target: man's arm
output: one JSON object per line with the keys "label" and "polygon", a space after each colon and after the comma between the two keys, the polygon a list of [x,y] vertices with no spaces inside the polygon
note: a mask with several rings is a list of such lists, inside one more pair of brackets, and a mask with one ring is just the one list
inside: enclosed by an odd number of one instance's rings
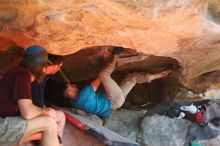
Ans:
{"label": "man's arm", "polygon": [[97,90],[101,83],[101,80],[98,78],[94,80],[94,82],[93,80],[91,84],[95,92]]}
{"label": "man's arm", "polygon": [[22,117],[29,120],[41,115],[47,115],[53,117],[55,119],[56,119],[56,115],[54,110],[49,108],[40,108],[34,105],[30,99],[21,99],[17,101],[18,103],[19,109]]}

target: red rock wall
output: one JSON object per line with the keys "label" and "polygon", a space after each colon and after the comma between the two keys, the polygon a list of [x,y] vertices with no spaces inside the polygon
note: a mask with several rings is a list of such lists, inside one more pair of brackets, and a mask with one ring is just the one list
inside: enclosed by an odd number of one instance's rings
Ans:
{"label": "red rock wall", "polygon": [[21,46],[26,47],[32,44],[36,44],[43,45],[50,53],[61,54],[71,54],[85,48],[92,48],[95,46],[121,46],[132,49],[145,54],[168,57],[175,59],[181,67],[180,78],[181,82],[186,86],[190,86],[189,81],[196,77],[208,72],[215,71],[220,69],[219,63],[220,53],[220,41],[219,37],[220,27],[218,23],[219,0],[185,0],[181,1],[177,0],[160,1],[150,0],[151,1],[142,0],[126,1],[128,0],[113,1],[107,0],[103,1],[91,0],[55,0],[51,1],[43,0],[25,0],[21,1],[17,0],[5,0],[0,2],[0,35],[11,39]]}

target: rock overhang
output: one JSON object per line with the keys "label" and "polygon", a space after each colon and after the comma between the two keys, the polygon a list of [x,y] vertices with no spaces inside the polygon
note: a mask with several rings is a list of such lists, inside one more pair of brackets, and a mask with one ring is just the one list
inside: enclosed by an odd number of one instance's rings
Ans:
{"label": "rock overhang", "polygon": [[[178,73],[180,82],[189,89],[193,87],[192,83],[194,79],[209,72],[214,72],[220,70],[219,62],[220,52],[220,41],[219,37],[220,27],[217,21],[219,12],[218,8],[219,2],[216,0],[198,0],[192,1],[188,0],[180,1],[175,0],[163,1],[129,1],[123,0],[93,1],[67,1],[61,0],[47,1],[27,0],[23,1],[11,0],[0,1],[0,35],[13,40],[20,46],[25,47],[34,44],[38,44],[43,46],[51,53],[65,55],[76,53],[81,50],[88,50],[91,58],[91,53],[95,47],[100,49],[104,46],[122,46],[146,55],[164,58],[169,58],[181,67]],[[118,67],[118,71],[123,70],[131,70],[135,68],[135,63],[125,64]],[[136,69],[141,70],[145,67],[139,64],[146,64],[151,62],[140,60],[142,61],[136,63]],[[95,76],[97,74],[93,74],[90,78]],[[93,58],[97,57],[94,53]]]}

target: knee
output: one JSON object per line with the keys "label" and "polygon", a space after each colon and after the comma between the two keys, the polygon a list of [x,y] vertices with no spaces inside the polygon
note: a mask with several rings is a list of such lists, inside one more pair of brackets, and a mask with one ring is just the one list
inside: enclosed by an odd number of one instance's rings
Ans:
{"label": "knee", "polygon": [[124,105],[125,99],[125,98],[123,94],[118,94],[117,97],[113,98],[116,99],[111,101],[112,103],[112,110],[115,110],[121,107],[122,107],[123,103]]}
{"label": "knee", "polygon": [[136,83],[136,73],[131,73],[126,76],[126,80],[131,81],[135,83]]}
{"label": "knee", "polygon": [[111,75],[114,70],[114,68],[110,66],[109,66],[105,68],[99,73],[99,78],[105,78],[107,76],[111,76]]}
{"label": "knee", "polygon": [[60,111],[59,112],[61,119],[66,119],[64,112]]}
{"label": "knee", "polygon": [[61,122],[65,122],[66,120],[66,118],[64,112],[60,111],[56,111],[57,118],[58,122],[61,121]]}
{"label": "knee", "polygon": [[44,116],[43,118],[43,122],[46,129],[56,130],[57,129],[57,125],[55,120],[51,117],[47,116]]}
{"label": "knee", "polygon": [[28,120],[28,125],[27,129],[25,133],[25,137],[36,133],[38,132],[42,132],[44,133],[46,132],[55,133],[56,135],[57,131],[57,126],[56,122],[52,117],[46,116],[41,116],[37,117],[31,120]]}

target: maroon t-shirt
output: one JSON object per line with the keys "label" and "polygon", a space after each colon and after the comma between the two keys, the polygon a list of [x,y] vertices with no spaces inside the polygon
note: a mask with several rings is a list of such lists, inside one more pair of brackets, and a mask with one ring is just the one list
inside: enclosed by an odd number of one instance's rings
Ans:
{"label": "maroon t-shirt", "polygon": [[31,76],[30,72],[26,69],[19,66],[18,66],[11,69],[3,76],[4,78],[0,80],[0,115],[1,117],[10,116],[14,116],[17,111],[19,111],[17,101],[21,99],[31,99]]}

